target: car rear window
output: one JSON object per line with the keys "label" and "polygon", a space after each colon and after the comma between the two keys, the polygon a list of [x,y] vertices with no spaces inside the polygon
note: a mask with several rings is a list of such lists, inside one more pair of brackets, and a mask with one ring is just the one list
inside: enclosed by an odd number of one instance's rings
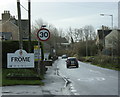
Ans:
{"label": "car rear window", "polygon": [[72,59],[67,59],[70,61],[76,61],[76,59],[74,58]]}

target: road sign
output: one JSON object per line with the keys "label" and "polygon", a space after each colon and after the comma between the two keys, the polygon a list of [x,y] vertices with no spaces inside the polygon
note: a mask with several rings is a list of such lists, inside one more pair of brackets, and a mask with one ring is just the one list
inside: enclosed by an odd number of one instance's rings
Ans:
{"label": "road sign", "polygon": [[40,41],[46,41],[50,38],[50,34],[49,30],[45,28],[42,28],[37,32],[37,36]]}
{"label": "road sign", "polygon": [[34,68],[34,54],[32,53],[28,53],[24,50],[18,50],[14,53],[8,53],[7,56],[7,68]]}
{"label": "road sign", "polygon": [[34,46],[34,60],[36,61],[41,60],[41,48],[37,47],[39,46]]}

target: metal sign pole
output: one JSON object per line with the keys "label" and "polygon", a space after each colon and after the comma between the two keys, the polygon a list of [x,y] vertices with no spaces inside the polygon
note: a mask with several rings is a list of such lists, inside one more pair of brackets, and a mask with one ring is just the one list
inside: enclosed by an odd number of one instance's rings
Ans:
{"label": "metal sign pole", "polygon": [[38,39],[38,70],[37,68],[38,71],[39,76],[40,74],[40,41]]}
{"label": "metal sign pole", "polygon": [[45,69],[44,63],[43,60],[44,62],[44,57],[43,46],[41,42],[40,42],[41,54],[41,63],[40,61],[41,70],[40,71],[41,75],[44,75]]}
{"label": "metal sign pole", "polygon": [[31,0],[28,0],[28,18],[29,30],[29,41],[28,45],[29,49],[29,53],[31,53]]}

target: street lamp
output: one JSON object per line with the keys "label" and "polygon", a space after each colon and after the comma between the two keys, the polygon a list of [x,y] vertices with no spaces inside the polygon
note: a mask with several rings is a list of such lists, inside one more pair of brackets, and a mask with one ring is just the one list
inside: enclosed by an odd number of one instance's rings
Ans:
{"label": "street lamp", "polygon": [[99,14],[102,16],[111,16],[111,27],[113,30],[113,15],[111,14]]}

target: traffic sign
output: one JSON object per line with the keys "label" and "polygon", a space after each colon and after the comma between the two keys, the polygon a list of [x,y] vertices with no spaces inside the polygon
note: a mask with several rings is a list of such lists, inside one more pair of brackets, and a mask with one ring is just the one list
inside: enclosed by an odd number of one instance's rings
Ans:
{"label": "traffic sign", "polygon": [[41,48],[37,47],[39,46],[34,46],[34,60],[36,61],[41,60]]}
{"label": "traffic sign", "polygon": [[50,38],[50,34],[49,30],[45,28],[41,28],[39,31],[38,29],[37,36],[40,41],[46,41]]}

